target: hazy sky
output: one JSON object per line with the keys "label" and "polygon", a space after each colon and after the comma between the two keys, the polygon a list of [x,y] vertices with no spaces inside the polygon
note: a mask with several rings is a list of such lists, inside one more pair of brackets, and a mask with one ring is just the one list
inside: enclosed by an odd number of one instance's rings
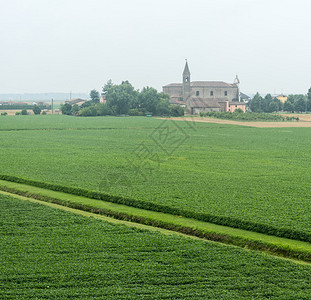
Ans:
{"label": "hazy sky", "polygon": [[249,93],[258,91],[262,93],[306,93],[311,84],[311,0],[305,0],[155,0],[108,0],[0,0],[0,93],[61,92],[89,92],[92,88],[100,89],[109,78],[115,83],[128,80],[137,88],[150,85],[161,91],[163,85],[174,82],[181,82],[181,76],[186,58],[188,59],[192,80],[216,80],[233,82],[235,75],[239,75],[242,91]]}

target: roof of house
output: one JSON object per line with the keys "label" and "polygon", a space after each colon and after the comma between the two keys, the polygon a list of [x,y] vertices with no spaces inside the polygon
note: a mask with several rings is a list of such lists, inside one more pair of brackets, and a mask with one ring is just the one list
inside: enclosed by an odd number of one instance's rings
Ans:
{"label": "roof of house", "polygon": [[251,98],[247,95],[241,92],[240,93],[240,98],[243,99],[249,99]]}
{"label": "roof of house", "polygon": [[171,98],[170,96],[169,103],[172,104],[184,105],[187,104],[183,101],[178,100],[180,99],[180,96],[172,96]]}
{"label": "roof of house", "polygon": [[84,102],[88,101],[80,98],[74,98],[76,99],[72,99],[65,102],[70,104],[72,104],[70,105],[76,104],[80,102]]}

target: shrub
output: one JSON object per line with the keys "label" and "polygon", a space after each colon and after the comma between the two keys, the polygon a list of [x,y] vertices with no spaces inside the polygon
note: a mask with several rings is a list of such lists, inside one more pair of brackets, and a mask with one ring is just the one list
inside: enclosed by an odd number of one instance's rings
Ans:
{"label": "shrub", "polygon": [[200,115],[202,117],[209,117],[223,119],[235,120],[244,121],[283,121],[287,120],[290,121],[296,118],[287,117],[287,118],[277,114],[265,113],[257,113],[253,112],[241,113],[240,111],[239,111],[232,112],[201,112]]}
{"label": "shrub", "polygon": [[144,112],[140,111],[137,109],[130,109],[129,111],[129,115],[132,116],[143,116],[144,114]]}
{"label": "shrub", "polygon": [[33,111],[35,115],[39,115],[41,112],[41,110],[39,106],[35,105],[33,109]]}
{"label": "shrub", "polygon": [[27,111],[28,110],[24,109],[21,111],[21,115],[27,115]]}

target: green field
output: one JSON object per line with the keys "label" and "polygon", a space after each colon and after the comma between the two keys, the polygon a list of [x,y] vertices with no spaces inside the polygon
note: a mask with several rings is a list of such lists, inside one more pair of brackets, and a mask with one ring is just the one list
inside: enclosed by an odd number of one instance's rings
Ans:
{"label": "green field", "polygon": [[0,299],[7,299],[179,299],[265,299],[309,299],[311,291],[310,276],[311,267],[307,265],[300,265],[281,259],[274,258],[260,253],[198,240],[174,236],[165,236],[159,233],[117,225],[28,202],[0,196]]}
{"label": "green field", "polygon": [[311,165],[311,128],[258,128],[202,123],[173,122],[140,117],[119,118],[115,117],[79,118],[60,116],[13,116],[0,119],[1,160],[0,173],[49,183],[85,189],[124,197],[173,209],[178,213],[221,224],[308,241],[311,241],[310,169]]}

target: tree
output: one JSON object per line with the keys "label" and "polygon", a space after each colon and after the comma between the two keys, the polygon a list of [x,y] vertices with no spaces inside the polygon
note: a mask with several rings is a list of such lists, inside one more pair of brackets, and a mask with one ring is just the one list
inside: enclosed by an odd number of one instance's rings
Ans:
{"label": "tree", "polygon": [[41,110],[39,106],[37,105],[35,105],[33,109],[33,111],[35,115],[39,115],[41,112]]}
{"label": "tree", "polygon": [[263,110],[263,103],[264,105],[262,97],[260,96],[258,92],[256,94],[250,102],[250,104],[249,105],[252,112],[262,112]]}
{"label": "tree", "polygon": [[100,99],[100,96],[98,91],[94,89],[92,91],[91,89],[90,96],[91,100],[94,104],[99,103]]}
{"label": "tree", "polygon": [[307,111],[311,111],[311,87],[310,87],[307,94]]}
{"label": "tree", "polygon": [[128,114],[130,108],[133,103],[137,102],[138,95],[138,91],[136,91],[132,85],[127,81],[123,81],[120,85],[115,85],[110,88],[107,92],[106,97],[108,106],[113,113],[118,115],[123,114]]}
{"label": "tree", "polygon": [[184,114],[184,108],[179,105],[170,105],[170,115],[173,116],[183,116]]}
{"label": "tree", "polygon": [[294,106],[290,101],[286,100],[284,104],[284,106],[283,110],[287,112],[293,112],[294,110]]}
{"label": "tree", "polygon": [[74,104],[71,109],[71,113],[74,115],[76,115],[77,114],[79,110],[79,106],[76,104]]}
{"label": "tree", "polygon": [[21,111],[21,115],[27,115],[27,111],[28,110],[24,109]]}
{"label": "tree", "polygon": [[79,111],[79,115],[82,116],[97,116],[98,114],[97,115],[97,110],[94,104],[93,106],[87,107],[84,108]]}
{"label": "tree", "polygon": [[[151,87],[147,87],[149,86],[143,88],[139,95],[139,105],[142,110],[146,112],[149,112],[155,114],[156,112],[157,107],[159,104],[160,100],[160,96],[157,90]],[[137,107],[132,107],[135,108]]]}
{"label": "tree", "polygon": [[306,110],[306,103],[304,98],[302,97],[299,98],[299,99],[295,101],[294,106],[294,111],[298,112],[302,112]]}
{"label": "tree", "polygon": [[105,95],[106,95],[106,94],[110,88],[112,88],[114,84],[113,84],[111,79],[109,79],[106,83],[102,89],[102,94]]}
{"label": "tree", "polygon": [[60,109],[61,109],[62,114],[65,115],[72,115],[72,106],[68,103],[64,103],[66,104],[62,104]]}
{"label": "tree", "polygon": [[289,96],[288,94],[287,101],[288,101],[293,104],[294,104],[294,103],[296,99],[295,95],[291,94]]}
{"label": "tree", "polygon": [[273,101],[269,103],[269,112],[274,112],[278,111],[278,104],[275,102]]}

